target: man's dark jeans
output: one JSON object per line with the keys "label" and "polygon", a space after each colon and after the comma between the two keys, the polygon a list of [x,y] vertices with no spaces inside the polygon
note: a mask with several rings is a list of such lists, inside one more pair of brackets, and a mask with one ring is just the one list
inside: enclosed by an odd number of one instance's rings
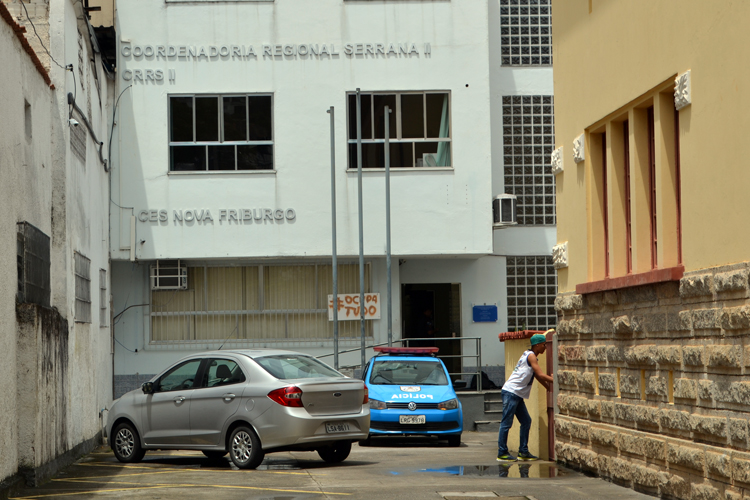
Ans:
{"label": "man's dark jeans", "polygon": [[503,403],[503,413],[502,420],[500,425],[498,441],[498,456],[509,454],[507,443],[508,433],[513,423],[514,416],[517,417],[520,423],[520,438],[519,453],[525,454],[529,454],[528,445],[529,433],[532,421],[525,404],[523,398],[507,391],[502,391]]}

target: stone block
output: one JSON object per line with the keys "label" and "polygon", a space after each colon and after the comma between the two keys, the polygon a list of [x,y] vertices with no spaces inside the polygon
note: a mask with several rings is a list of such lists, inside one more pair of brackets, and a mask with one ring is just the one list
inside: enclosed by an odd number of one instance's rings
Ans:
{"label": "stone block", "polygon": [[581,332],[583,324],[583,319],[575,319],[573,320],[560,320],[557,326],[556,332],[560,336],[576,336]]}
{"label": "stone block", "polygon": [[659,427],[659,416],[660,410],[656,408],[651,407],[642,405],[637,405],[636,417],[636,421],[639,426],[646,427]]}
{"label": "stone block", "polygon": [[605,429],[592,427],[589,432],[589,435],[592,443],[600,445],[606,447],[616,449],[618,446],[618,435],[616,432]]}
{"label": "stone block", "polygon": [[[732,477],[734,481],[750,485],[750,454],[739,452],[732,452]],[[746,491],[750,494],[749,488],[746,487]]]}
{"label": "stone block", "polygon": [[570,422],[570,437],[580,442],[588,442],[589,438],[589,424],[584,424],[576,422]]}
{"label": "stone block", "polygon": [[566,360],[570,362],[575,361],[584,361],[583,355],[584,351],[584,347],[580,346],[566,346],[565,349],[565,356]]}
{"label": "stone block", "polygon": [[702,448],[691,446],[687,446],[670,443],[667,448],[667,460],[670,464],[695,470],[700,471],[703,473],[705,464],[705,455]]}
{"label": "stone block", "polygon": [[602,303],[605,305],[617,305],[619,302],[617,294],[615,291],[605,291],[602,298]]}
{"label": "stone block", "polygon": [[731,292],[745,290],[748,288],[748,269],[742,269],[734,271],[714,274],[714,288],[717,293]]}
{"label": "stone block", "polygon": [[619,448],[620,452],[630,453],[630,454],[638,456],[642,456],[644,455],[641,438],[638,436],[629,434],[624,432],[620,432],[618,437],[619,443]]}
{"label": "stone block", "polygon": [[717,308],[713,308],[709,309],[697,309],[692,311],[692,322],[694,330],[716,329],[720,329],[720,314],[721,310]]}
{"label": "stone block", "polygon": [[679,282],[664,282],[656,285],[656,291],[658,299],[671,299],[679,297]]}
{"label": "stone block", "polygon": [[703,356],[704,357],[704,346],[682,346],[682,357],[685,365],[690,366],[704,366]]}
{"label": "stone block", "polygon": [[580,466],[588,470],[596,470],[598,465],[598,455],[597,453],[587,449],[580,449],[578,456]]}
{"label": "stone block", "polygon": [[651,488],[655,488],[660,485],[659,471],[651,468],[638,465],[636,465],[633,470],[633,474],[632,478],[634,483]]}
{"label": "stone block", "polygon": [[748,423],[746,419],[738,419],[730,418],[729,423],[729,434],[732,445],[746,447],[747,445],[747,431]]}
{"label": "stone block", "polygon": [[619,424],[627,424],[631,426],[635,424],[637,413],[637,407],[633,405],[619,403],[615,403],[615,414]]}
{"label": "stone block", "polygon": [[692,328],[692,316],[691,311],[685,311],[671,312],[667,313],[667,327],[668,331],[690,331]]}
{"label": "stone block", "polygon": [[650,396],[655,396],[665,398],[668,396],[667,380],[662,377],[658,376],[652,376],[648,378],[646,388],[646,394]]}
{"label": "stone block", "polygon": [[555,427],[555,432],[556,436],[570,436],[570,423],[566,420],[559,418],[556,418],[554,423]]}
{"label": "stone block", "polygon": [[584,397],[570,396],[568,404],[568,410],[571,412],[583,415],[587,415],[588,405],[588,399]]}
{"label": "stone block", "polygon": [[750,366],[750,346],[745,346],[744,349],[744,366],[746,367]]}
{"label": "stone block", "polygon": [[595,392],[595,376],[594,372],[588,371],[581,374],[578,380],[578,387],[580,391],[585,392]]}
{"label": "stone block", "polygon": [[618,297],[618,302],[623,305],[637,303],[654,303],[657,299],[657,294],[654,285],[644,285],[642,286],[628,287],[616,290]]}
{"label": "stone block", "polygon": [[704,483],[700,484],[691,484],[691,500],[722,500],[721,493],[717,488],[708,483]]}
{"label": "stone block", "polygon": [[731,458],[729,453],[720,453],[708,451],[706,454],[706,469],[708,473],[728,478],[732,476]]}
{"label": "stone block", "polygon": [[594,362],[606,362],[606,346],[594,346],[586,348],[586,357],[587,361]]}
{"label": "stone block", "polygon": [[610,401],[601,401],[600,409],[601,413],[601,418],[609,420],[614,419],[615,413],[615,409],[614,402]]}
{"label": "stone block", "polygon": [[678,475],[670,475],[665,483],[662,484],[661,490],[663,495],[674,498],[681,499],[689,499],[691,491],[691,484],[689,480],[681,477]]}
{"label": "stone block", "polygon": [[700,399],[705,400],[711,400],[714,398],[715,386],[714,381],[702,379],[698,381],[698,394]]}
{"label": "stone block", "polygon": [[667,321],[666,314],[661,312],[643,315],[642,324],[645,331],[649,333],[656,333],[663,332],[667,331]]}
{"label": "stone block", "polygon": [[730,384],[729,393],[731,394],[732,402],[739,404],[750,406],[750,382],[734,382]]}
{"label": "stone block", "polygon": [[565,347],[561,345],[558,345],[558,361],[562,363],[565,363],[566,359],[565,354]]}
{"label": "stone block", "polygon": [[651,366],[656,364],[655,355],[656,347],[653,345],[639,345],[625,350],[625,358],[627,363],[633,365],[647,365]]}
{"label": "stone block", "polygon": [[664,409],[659,413],[660,423],[663,431],[667,432],[676,433],[682,431],[690,431],[692,428],[690,422],[690,413],[684,411],[674,410],[668,410]]}
{"label": "stone block", "polygon": [[683,277],[680,281],[680,286],[679,293],[682,298],[687,298],[707,296],[712,296],[712,283],[713,279],[711,274],[703,274],[701,275],[696,275]]}
{"label": "stone block", "polygon": [[560,411],[564,413],[568,413],[569,411],[569,401],[572,396],[567,395],[560,393],[557,398],[557,404]]}
{"label": "stone block", "polygon": [[750,329],[750,307],[746,306],[740,306],[738,307],[726,308],[721,311],[720,319],[721,327],[726,330]]}
{"label": "stone block", "polygon": [[[608,361],[613,362],[621,362],[625,360],[624,354],[624,350],[622,347],[614,346],[606,346],[606,356]],[[750,351],[749,349],[747,358],[748,360],[748,365],[750,365]]]}
{"label": "stone block", "polygon": [[601,308],[603,304],[603,292],[595,292],[597,293],[592,293],[584,295],[584,307],[588,310]]}
{"label": "stone block", "polygon": [[708,366],[717,367],[740,368],[742,361],[742,350],[741,346],[729,345],[720,345],[716,346],[710,346],[706,347],[706,353],[708,360]]}
{"label": "stone block", "polygon": [[716,438],[726,438],[727,434],[727,418],[713,417],[697,415],[691,415],[690,418],[691,428],[693,432],[706,435],[712,436]]}
{"label": "stone block", "polygon": [[614,318],[611,319],[612,327],[612,332],[619,335],[631,335],[633,332],[633,328],[629,317],[625,315]]}
{"label": "stone block", "polygon": [[693,400],[697,398],[696,382],[693,380],[685,378],[680,378],[674,381],[674,390],[673,394],[675,399],[689,399]]}
{"label": "stone block", "polygon": [[576,310],[582,309],[583,303],[581,295],[574,295],[558,295],[555,300],[555,309],[558,311],[563,311],[568,312]]}
{"label": "stone block", "polygon": [[655,349],[654,356],[657,363],[661,365],[679,365],[681,362],[681,351],[679,347],[675,346],[657,346]]}
{"label": "stone block", "polygon": [[727,489],[726,491],[725,489],[725,500],[742,500],[742,496],[739,492],[731,491]]}
{"label": "stone block", "polygon": [[621,375],[620,380],[620,388],[621,394],[636,395],[640,396],[640,378],[636,376],[630,375]]}
{"label": "stone block", "polygon": [[608,462],[608,475],[616,479],[623,481],[628,481],[632,480],[632,474],[634,466],[628,461],[617,458],[611,458]]}
{"label": "stone block", "polygon": [[616,392],[616,382],[615,375],[607,373],[599,373],[599,386],[600,392]]}
{"label": "stone block", "polygon": [[557,383],[561,386],[576,388],[578,387],[578,372],[570,370],[559,370],[557,373]]}
{"label": "stone block", "polygon": [[595,420],[599,420],[601,417],[601,402],[596,400],[588,400],[588,407],[587,411],[589,419]]}

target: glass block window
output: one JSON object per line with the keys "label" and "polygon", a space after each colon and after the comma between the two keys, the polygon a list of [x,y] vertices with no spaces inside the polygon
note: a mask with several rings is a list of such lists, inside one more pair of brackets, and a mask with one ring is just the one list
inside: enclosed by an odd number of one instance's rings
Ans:
{"label": "glass block window", "polygon": [[552,96],[503,96],[504,179],[505,193],[517,195],[517,221],[519,225],[556,225],[555,204],[555,179],[551,171],[550,156],[554,147],[554,112]]}
{"label": "glass block window", "polygon": [[551,0],[500,0],[501,44],[502,66],[552,65]]}
{"label": "glass block window", "polygon": [[551,256],[518,256],[516,257],[507,257],[506,263],[507,279],[507,298],[508,330],[512,331],[529,329],[534,330],[544,330],[555,327],[557,318],[554,306],[554,301],[557,294],[557,277]]}

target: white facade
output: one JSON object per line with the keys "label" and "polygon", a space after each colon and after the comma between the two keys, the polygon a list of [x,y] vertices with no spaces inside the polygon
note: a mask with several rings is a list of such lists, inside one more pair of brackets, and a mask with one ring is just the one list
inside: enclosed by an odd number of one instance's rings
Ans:
{"label": "white facade", "polygon": [[[130,378],[123,386],[136,386],[139,375],[151,375],[187,351],[218,347],[224,341],[217,335],[214,339],[155,343],[148,268],[156,261],[178,259],[189,268],[331,263],[331,149],[328,107],[335,107],[337,246],[339,260],[356,264],[359,249],[357,172],[348,163],[349,122],[347,92],[441,92],[449,94],[450,166],[393,168],[391,172],[393,338],[416,336],[402,329],[416,323],[402,315],[417,298],[431,297],[440,336],[481,337],[483,365],[502,365],[503,350],[495,335],[505,329],[505,255],[549,255],[555,240],[554,226],[492,230],[492,198],[502,192],[502,133],[496,133],[496,102],[503,93],[551,93],[551,70],[501,69],[490,32],[498,27],[486,19],[497,12],[495,1],[403,2],[320,0],[304,10],[296,2],[160,2],[134,0],[118,4],[116,19],[119,40],[117,94],[121,93],[113,139],[112,198],[119,207],[111,215],[114,309],[117,314],[115,375]],[[170,96],[246,95],[271,94],[273,101],[273,170],[233,172],[170,172]],[[386,298],[386,237],[384,168],[365,169],[363,175],[364,256],[370,267],[370,290]],[[231,338],[226,345],[283,346],[320,355],[332,352],[332,339]],[[386,307],[380,319],[371,321],[367,344],[387,342]],[[498,305],[498,322],[472,322],[473,305]],[[359,365],[360,352],[342,355],[341,365]],[[342,349],[359,347],[359,337],[342,338]],[[275,220],[254,220],[268,208]],[[462,353],[474,353],[474,343],[465,341]],[[529,88],[513,87],[518,80]],[[465,367],[477,364],[467,357]],[[443,296],[450,307],[440,305]]]}

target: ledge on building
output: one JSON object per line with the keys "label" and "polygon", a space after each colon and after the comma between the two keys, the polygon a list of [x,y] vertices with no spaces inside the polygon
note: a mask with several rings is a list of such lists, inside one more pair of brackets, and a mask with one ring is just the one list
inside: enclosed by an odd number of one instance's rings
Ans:
{"label": "ledge on building", "polygon": [[499,341],[504,342],[508,340],[520,340],[532,338],[531,337],[536,334],[545,334],[545,331],[537,330],[521,330],[523,331],[507,332],[503,332],[498,334]]}
{"label": "ledge on building", "polygon": [[647,272],[606,279],[598,281],[583,283],[576,285],[576,293],[581,295],[591,293],[643,285],[680,280],[684,273],[684,266],[679,266],[652,270]]}

